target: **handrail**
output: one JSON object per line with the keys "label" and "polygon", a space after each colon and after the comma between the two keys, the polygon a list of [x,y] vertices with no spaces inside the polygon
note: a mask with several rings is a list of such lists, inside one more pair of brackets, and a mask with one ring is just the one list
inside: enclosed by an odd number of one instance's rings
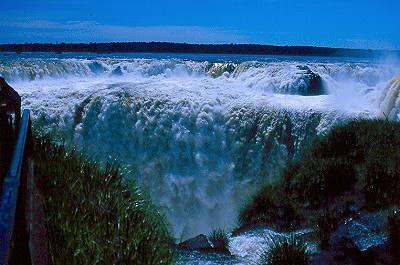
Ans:
{"label": "handrail", "polygon": [[26,141],[30,130],[30,114],[29,110],[24,110],[18,136],[9,170],[3,182],[3,186],[0,203],[0,265],[7,265],[10,252],[10,248],[11,242],[15,219],[16,208],[17,204],[18,192],[21,180],[21,176],[22,166],[24,159]]}

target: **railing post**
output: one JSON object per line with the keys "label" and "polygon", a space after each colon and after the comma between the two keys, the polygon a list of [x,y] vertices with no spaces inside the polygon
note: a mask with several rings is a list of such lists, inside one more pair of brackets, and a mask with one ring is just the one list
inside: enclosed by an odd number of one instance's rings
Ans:
{"label": "railing post", "polygon": [[3,178],[4,178],[11,160],[11,156],[16,136],[20,122],[21,116],[21,99],[17,92],[5,82],[4,78],[0,77],[0,183],[2,183]]}
{"label": "railing post", "polygon": [[6,111],[10,113],[15,113],[15,121],[13,122],[15,127],[18,127],[20,123],[21,117],[21,98],[17,92],[9,85],[7,83],[4,78],[0,77],[0,103],[1,105],[6,107]]}

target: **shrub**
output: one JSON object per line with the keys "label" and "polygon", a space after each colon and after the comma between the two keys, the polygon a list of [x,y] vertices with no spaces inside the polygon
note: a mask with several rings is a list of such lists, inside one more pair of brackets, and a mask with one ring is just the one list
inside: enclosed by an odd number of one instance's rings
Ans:
{"label": "shrub", "polygon": [[290,238],[282,237],[278,237],[273,239],[271,244],[266,251],[262,254],[258,264],[261,265],[306,265],[310,264],[310,255],[305,244],[294,237],[288,237]]}
{"label": "shrub", "polygon": [[310,157],[301,162],[298,171],[292,172],[285,171],[287,175],[285,177],[292,189],[295,194],[301,201],[310,203],[312,206],[317,207],[328,204],[333,198],[346,192],[351,190],[354,186],[356,179],[352,163],[345,159],[335,158],[320,158]]}
{"label": "shrub", "polygon": [[268,185],[261,190],[244,208],[240,213],[239,220],[242,227],[249,227],[260,224],[273,224],[278,228],[284,230],[292,229],[298,227],[303,220],[297,211],[297,207],[290,198],[288,198],[284,192],[278,187],[274,185]]}
{"label": "shrub", "polygon": [[379,207],[385,204],[393,204],[399,201],[400,183],[396,180],[400,172],[400,133],[400,123],[381,120],[357,120],[333,129],[327,136],[318,140],[300,163],[299,168],[292,176],[291,181],[300,183],[295,191],[304,200],[308,201],[316,207],[320,207],[347,191],[353,191],[363,193],[368,207]]}
{"label": "shrub", "polygon": [[[374,156],[367,161],[361,176],[362,192],[364,193],[366,202],[368,207],[373,209],[387,206],[388,205],[398,204],[400,201],[400,184],[398,178],[400,175],[400,161],[396,161],[391,159],[395,154],[393,149],[390,151],[379,148],[378,150],[374,150]],[[397,160],[400,156],[399,151],[397,151]]]}
{"label": "shrub", "polygon": [[45,199],[44,204],[48,234],[48,244],[52,264],[171,264],[173,259],[170,247],[171,240],[165,220],[153,207],[150,202],[142,197],[134,183],[124,183],[117,169],[110,166],[102,169],[96,164],[87,161],[74,151],[67,151],[63,146],[55,145],[47,137],[36,137],[34,157],[35,165],[35,176],[38,181],[39,188]]}
{"label": "shrub", "polygon": [[396,255],[400,255],[400,214],[399,210],[393,210],[388,216],[388,222],[387,226],[389,239],[389,245],[391,253]]}
{"label": "shrub", "polygon": [[365,209],[375,209],[400,204],[400,182],[398,178],[400,174],[400,123],[386,120],[355,120],[348,123],[334,128],[324,137],[319,138],[307,152],[303,154],[303,158],[297,161],[291,161],[283,171],[281,181],[275,185],[268,185],[259,191],[252,200],[241,212],[240,219],[242,226],[267,225],[276,225],[283,221],[283,227],[293,227],[293,224],[310,223],[310,214],[318,214],[322,209],[336,204],[341,212],[351,214],[346,209],[356,202]]}

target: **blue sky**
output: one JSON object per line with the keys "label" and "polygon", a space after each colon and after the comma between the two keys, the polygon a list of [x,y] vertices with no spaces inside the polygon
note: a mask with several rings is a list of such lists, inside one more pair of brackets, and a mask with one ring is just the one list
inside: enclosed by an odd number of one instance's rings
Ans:
{"label": "blue sky", "polygon": [[172,1],[164,0],[142,1],[130,0],[115,1],[69,0],[1,0],[0,11],[0,43],[51,42],[96,42],[119,41],[168,41],[194,43],[252,43],[286,45],[311,45],[337,47],[382,49],[400,49],[400,0],[337,0],[333,1],[323,0],[210,0],[180,0]]}

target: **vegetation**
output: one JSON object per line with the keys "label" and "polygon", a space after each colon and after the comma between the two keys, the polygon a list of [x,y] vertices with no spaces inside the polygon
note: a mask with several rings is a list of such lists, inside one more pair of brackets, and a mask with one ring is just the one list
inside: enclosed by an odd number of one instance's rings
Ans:
{"label": "vegetation", "polygon": [[308,253],[306,245],[302,242],[293,237],[285,238],[287,237],[277,237],[272,240],[272,245],[262,254],[260,259],[258,263],[260,265],[306,265],[310,264],[310,254]]}
{"label": "vegetation", "polygon": [[400,175],[400,123],[383,120],[356,120],[335,128],[326,136],[316,141],[311,149],[304,156],[301,160],[290,163],[284,171],[281,179],[277,184],[264,187],[249,203],[241,213],[240,219],[242,227],[247,227],[261,224],[273,225],[280,229],[294,228],[314,222],[310,217],[324,214],[322,209],[336,209],[334,215],[320,220],[321,231],[329,231],[330,222],[351,215],[354,207],[367,210],[373,210],[400,204],[400,183],[397,179]]}
{"label": "vegetation", "polygon": [[178,43],[156,42],[114,42],[110,43],[61,43],[57,44],[43,43],[21,44],[0,44],[0,52],[55,52],[59,53],[64,52],[95,52],[99,53],[122,52],[147,52],[202,53],[240,54],[263,54],[286,55],[330,56],[365,56],[391,54],[397,55],[397,52],[383,51],[377,51],[357,49],[329,48],[324,47],[302,46],[279,46],[251,44],[196,44]]}
{"label": "vegetation", "polygon": [[390,250],[392,254],[399,256],[400,254],[400,214],[399,210],[393,210],[388,216],[388,226],[389,244]]}
{"label": "vegetation", "polygon": [[297,227],[302,223],[303,219],[301,215],[299,214],[295,205],[291,200],[289,200],[285,192],[279,184],[268,185],[262,189],[242,211],[239,217],[241,225],[245,227],[249,227],[261,224],[267,224],[275,226],[280,229],[285,230],[289,230]]}
{"label": "vegetation", "polygon": [[229,237],[227,233],[226,233],[224,229],[219,228],[212,231],[208,237],[211,242],[213,246],[213,249],[216,250],[223,252],[229,252]]}
{"label": "vegetation", "polygon": [[74,151],[67,151],[63,146],[55,145],[47,137],[36,137],[35,142],[35,174],[39,184],[39,188],[44,196],[44,201],[48,233],[48,245],[53,264],[162,264],[170,264],[174,261],[170,248],[171,239],[164,219],[139,192],[134,183],[128,184],[122,181],[117,169],[110,166],[102,169],[96,164],[87,161]]}

